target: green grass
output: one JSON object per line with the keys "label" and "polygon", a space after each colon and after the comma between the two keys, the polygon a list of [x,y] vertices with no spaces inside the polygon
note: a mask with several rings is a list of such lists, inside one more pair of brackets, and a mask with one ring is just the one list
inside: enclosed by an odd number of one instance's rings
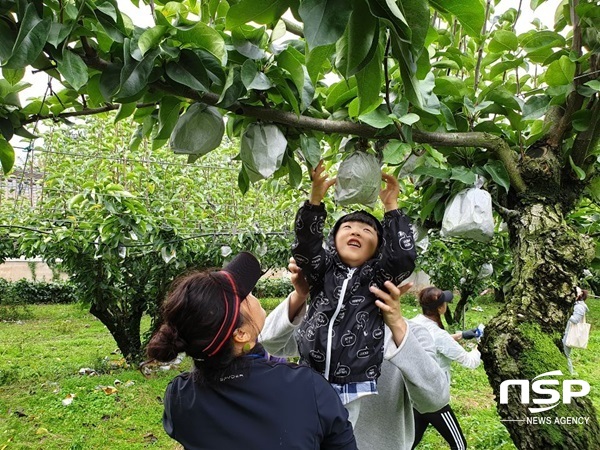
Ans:
{"label": "green grass", "polygon": [[[517,450],[507,431],[502,424],[496,410],[494,396],[482,363],[478,368],[473,370],[462,367],[456,362],[452,364],[451,396],[450,403],[458,419],[467,441],[468,447],[477,450]],[[591,387],[590,397],[597,411],[600,411],[600,393],[597,388],[600,380],[600,302],[592,299],[587,302],[590,309],[586,319],[593,324],[588,349],[574,349],[571,354],[574,368],[577,372],[577,378],[587,381]],[[467,310],[465,324],[466,329],[473,328],[481,323],[487,323],[498,311],[500,305],[491,301],[472,306],[480,306],[484,311]],[[422,450],[437,450],[449,447],[433,427],[429,427],[417,449]],[[421,310],[413,306],[405,306],[404,313],[407,318],[415,317]]]}
{"label": "green grass", "polygon": [[[17,322],[0,322],[0,450],[21,449],[67,450],[90,449],[130,450],[149,448],[174,450],[181,448],[164,433],[161,422],[162,408],[161,400],[166,384],[179,370],[162,371],[146,379],[136,368],[126,368],[107,329],[79,305],[36,305],[31,307],[31,318]],[[453,370],[451,403],[459,419],[471,449],[515,449],[495,410],[493,395],[482,366],[475,370],[468,370],[456,365]],[[600,377],[600,326],[593,325],[590,346],[587,350],[573,350],[573,361],[580,378],[592,384],[591,398],[600,409],[600,397],[595,388]],[[493,304],[482,304],[483,312],[467,311],[466,326],[473,327],[489,319],[498,307]],[[429,429],[419,450],[446,449],[446,444],[434,430]],[[589,300],[591,311],[587,319],[593,324],[600,324],[600,302]],[[281,299],[262,299],[266,310],[274,308]],[[407,317],[415,316],[418,310],[407,303],[403,309]],[[78,374],[81,368],[92,368],[100,375],[94,376]],[[74,393],[72,404],[65,406],[62,401]],[[101,387],[114,386],[116,393],[108,394]],[[178,369],[183,370],[190,366],[186,359]],[[144,321],[143,328],[149,327],[149,321]]]}

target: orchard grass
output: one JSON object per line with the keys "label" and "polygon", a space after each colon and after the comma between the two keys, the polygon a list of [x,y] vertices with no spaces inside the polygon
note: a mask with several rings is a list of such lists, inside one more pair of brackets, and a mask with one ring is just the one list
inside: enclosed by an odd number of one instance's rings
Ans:
{"label": "orchard grass", "polygon": [[[154,449],[177,450],[182,448],[164,433],[161,422],[162,408],[161,399],[167,383],[178,373],[189,368],[189,358],[172,370],[158,371],[147,378],[136,368],[127,367],[116,350],[116,345],[106,328],[79,304],[35,305],[30,307],[30,318],[14,322],[0,322],[0,449],[40,449],[51,450],[106,449],[115,450]],[[474,449],[515,450],[513,445],[495,410],[493,395],[482,366],[475,370],[469,370],[455,365],[452,372],[451,403],[464,431],[469,447]],[[588,321],[592,323],[592,335],[588,350],[573,350],[573,362],[579,378],[588,381],[592,387],[590,395],[596,407],[600,409],[600,396],[597,389],[600,373],[600,302],[590,299]],[[498,310],[498,303],[487,302],[479,304],[484,311],[467,310],[466,327],[473,327],[488,320]],[[418,448],[424,450],[448,448],[439,434],[430,428]],[[418,313],[418,308],[408,302],[402,309],[409,319]],[[282,299],[260,299],[263,305],[269,312]],[[80,375],[80,369],[92,369],[95,375]],[[149,319],[144,319],[143,330],[149,328]],[[72,403],[63,405],[73,394]]]}

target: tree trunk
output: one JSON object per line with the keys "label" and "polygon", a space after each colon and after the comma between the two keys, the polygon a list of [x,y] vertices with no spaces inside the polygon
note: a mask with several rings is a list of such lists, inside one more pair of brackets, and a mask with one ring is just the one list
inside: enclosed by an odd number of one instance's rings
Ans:
{"label": "tree trunk", "polygon": [[90,313],[100,320],[107,328],[113,337],[122,355],[128,363],[135,363],[139,362],[142,352],[142,348],[140,334],[140,326],[142,314],[134,311],[127,314],[120,311],[111,311],[111,307],[100,307],[93,302],[90,308]]}
{"label": "tree trunk", "polygon": [[[589,396],[572,398],[571,403],[563,403],[563,380],[578,378],[569,375],[561,341],[565,326],[573,307],[578,276],[593,256],[591,243],[566,224],[560,204],[541,200],[522,204],[517,207],[518,214],[509,225],[514,263],[513,277],[508,286],[505,305],[499,314],[487,326],[481,349],[485,369],[496,397],[498,411],[514,442],[520,450],[559,449],[600,449],[600,426]],[[544,384],[544,388],[555,388],[561,395],[556,407],[543,412],[530,412],[529,408],[536,408],[557,403],[535,404],[535,399],[549,399],[549,393],[537,394],[532,389],[529,404],[521,404],[521,388],[509,388],[507,404],[500,403],[500,384],[506,380],[531,380],[550,371],[561,371],[565,376],[545,376],[542,380],[556,379],[561,383],[554,386]],[[583,418],[583,424],[561,423],[571,417]]]}

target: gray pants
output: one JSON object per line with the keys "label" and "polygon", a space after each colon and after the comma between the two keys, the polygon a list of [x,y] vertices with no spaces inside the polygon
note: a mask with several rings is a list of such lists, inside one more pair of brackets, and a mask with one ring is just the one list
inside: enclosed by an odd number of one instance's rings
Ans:
{"label": "gray pants", "polygon": [[567,346],[566,343],[566,334],[563,340],[563,350],[565,355],[567,359],[567,364],[570,374],[573,374],[574,372],[572,361],[570,356],[571,354],[571,347]]}

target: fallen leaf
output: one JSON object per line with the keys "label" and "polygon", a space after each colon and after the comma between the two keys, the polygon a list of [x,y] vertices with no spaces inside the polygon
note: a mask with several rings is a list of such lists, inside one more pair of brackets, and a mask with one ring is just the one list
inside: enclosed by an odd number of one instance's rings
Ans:
{"label": "fallen leaf", "polygon": [[105,394],[110,395],[114,394],[115,393],[119,391],[114,387],[112,386],[106,386],[102,388]]}
{"label": "fallen leaf", "polygon": [[37,429],[36,432],[37,435],[42,435],[49,434],[49,433],[48,429],[41,427]]}

